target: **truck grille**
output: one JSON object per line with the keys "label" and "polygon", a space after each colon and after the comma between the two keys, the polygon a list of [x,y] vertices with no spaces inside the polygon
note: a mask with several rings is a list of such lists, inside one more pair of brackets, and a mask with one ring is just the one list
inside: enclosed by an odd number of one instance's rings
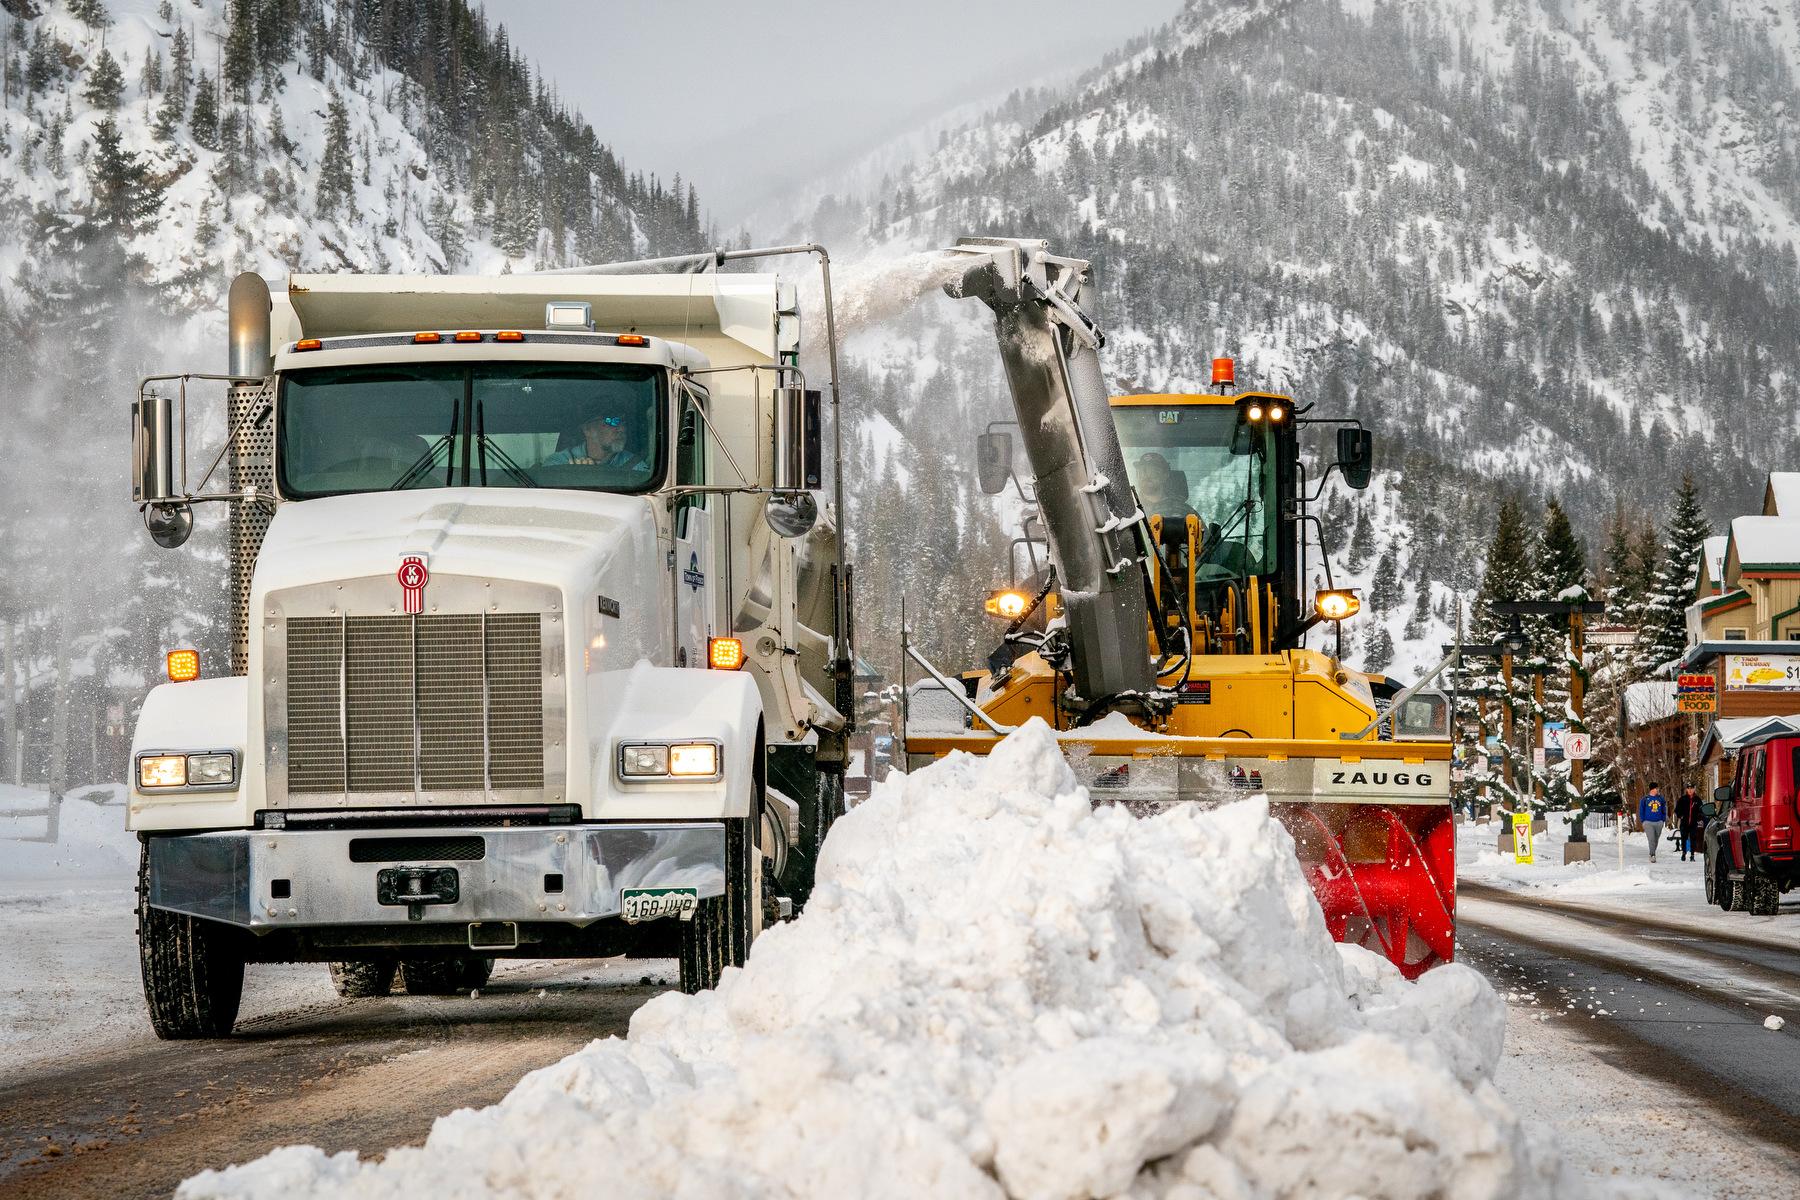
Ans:
{"label": "truck grille", "polygon": [[540,615],[533,613],[475,613],[404,616],[293,617],[287,620],[288,789],[291,793],[432,792],[544,787],[545,752]]}

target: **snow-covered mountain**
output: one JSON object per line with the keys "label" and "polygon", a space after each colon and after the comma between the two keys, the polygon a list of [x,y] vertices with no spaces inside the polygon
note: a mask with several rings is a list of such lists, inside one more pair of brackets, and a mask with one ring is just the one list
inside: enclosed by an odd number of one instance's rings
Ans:
{"label": "snow-covered mountain", "polygon": [[[75,778],[119,778],[127,718],[166,645],[198,642],[210,669],[223,662],[224,591],[215,538],[221,513],[203,508],[193,547],[174,556],[150,548],[126,499],[126,408],[139,377],[161,370],[223,370],[225,288],[238,270],[259,270],[274,279],[301,270],[501,272],[697,249],[707,242],[693,188],[627,172],[596,132],[511,45],[505,31],[466,0],[0,0],[0,426],[11,449],[0,492],[0,776],[58,788]],[[215,410],[198,410],[195,477],[222,433]]]}
{"label": "snow-covered mountain", "polygon": [[[1192,0],[1168,26],[1121,60],[1094,71],[1035,113],[1000,109],[956,132],[870,193],[824,200],[804,223],[812,235],[879,255],[930,246],[965,233],[1036,234],[1097,263],[1112,380],[1122,391],[1199,388],[1214,354],[1238,357],[1240,382],[1283,389],[1375,426],[1385,474],[1328,535],[1342,571],[1372,587],[1393,570],[1376,614],[1395,642],[1431,643],[1448,630],[1452,594],[1472,595],[1497,496],[1506,488],[1563,499],[1596,555],[1602,521],[1617,499],[1654,518],[1683,470],[1705,477],[1715,518],[1751,505],[1765,469],[1795,460],[1800,430],[1800,11],[1753,0]],[[968,345],[978,395],[999,385],[979,371],[982,314],[927,306],[910,340],[890,330],[856,348],[863,366],[932,410],[929,430],[883,412],[903,436],[954,445],[964,469],[979,422],[1005,415],[1001,404],[950,402],[943,381],[909,363],[947,361],[946,345]]]}

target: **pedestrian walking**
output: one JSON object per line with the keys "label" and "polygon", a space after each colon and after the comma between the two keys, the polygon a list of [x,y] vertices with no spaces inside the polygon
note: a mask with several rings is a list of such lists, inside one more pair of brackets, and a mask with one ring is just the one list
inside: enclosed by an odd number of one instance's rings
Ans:
{"label": "pedestrian walking", "polygon": [[1646,795],[1640,800],[1638,812],[1639,821],[1647,835],[1650,862],[1655,863],[1658,844],[1668,817],[1668,801],[1661,793],[1660,785],[1652,785]]}
{"label": "pedestrian walking", "polygon": [[1705,821],[1702,809],[1702,802],[1695,787],[1688,783],[1674,803],[1672,814],[1676,827],[1682,861],[1688,861],[1701,855]]}

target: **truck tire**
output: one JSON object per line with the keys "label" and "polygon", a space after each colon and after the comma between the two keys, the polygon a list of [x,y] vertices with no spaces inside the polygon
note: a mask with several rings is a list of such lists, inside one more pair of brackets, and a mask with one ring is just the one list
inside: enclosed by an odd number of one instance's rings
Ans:
{"label": "truck tire", "polygon": [[1747,870],[1745,877],[1747,908],[1750,915],[1763,916],[1773,916],[1778,914],[1780,905],[1779,885],[1773,877],[1758,871]]}
{"label": "truck tire", "polygon": [[1719,873],[1711,856],[1704,856],[1703,861],[1703,880],[1705,901],[1708,906],[1718,905],[1720,901]]}
{"label": "truck tire", "polygon": [[1722,867],[1718,884],[1720,895],[1719,907],[1726,912],[1745,911],[1747,906],[1747,889],[1743,878],[1732,880],[1728,869]]}
{"label": "truck tire", "polygon": [[484,985],[490,977],[494,963],[494,959],[463,956],[453,956],[444,958],[410,959],[401,964],[400,973],[406,994],[443,996],[459,994]]}
{"label": "truck tire", "polygon": [[381,997],[390,995],[396,978],[398,963],[393,957],[373,960],[332,962],[328,964],[331,980],[340,997],[351,999]]}
{"label": "truck tire", "polygon": [[730,819],[726,820],[726,872],[724,896],[703,899],[693,919],[682,924],[678,955],[681,992],[692,994],[716,987],[727,966],[743,966],[760,920],[761,858],[752,841],[748,820]]}
{"label": "truck tire", "polygon": [[149,887],[148,846],[140,852],[137,923],[143,990],[152,1027],[157,1036],[168,1041],[229,1036],[239,1012],[246,961],[235,930],[217,923],[152,907],[148,902]]}

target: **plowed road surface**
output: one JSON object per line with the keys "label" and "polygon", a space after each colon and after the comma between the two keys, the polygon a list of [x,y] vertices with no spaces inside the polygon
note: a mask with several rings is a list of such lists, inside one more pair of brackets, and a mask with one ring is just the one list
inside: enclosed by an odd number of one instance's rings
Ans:
{"label": "plowed road surface", "polygon": [[674,975],[672,962],[534,963],[501,972],[477,998],[393,997],[321,1004],[245,1021],[229,1040],[179,1043],[135,1042],[32,1067],[0,1082],[0,1197],[167,1197],[181,1180],[203,1169],[246,1160],[295,1142],[378,1155],[391,1146],[420,1143],[439,1114],[498,1101],[526,1072],[554,1062],[595,1038],[625,1032],[631,1013]]}

